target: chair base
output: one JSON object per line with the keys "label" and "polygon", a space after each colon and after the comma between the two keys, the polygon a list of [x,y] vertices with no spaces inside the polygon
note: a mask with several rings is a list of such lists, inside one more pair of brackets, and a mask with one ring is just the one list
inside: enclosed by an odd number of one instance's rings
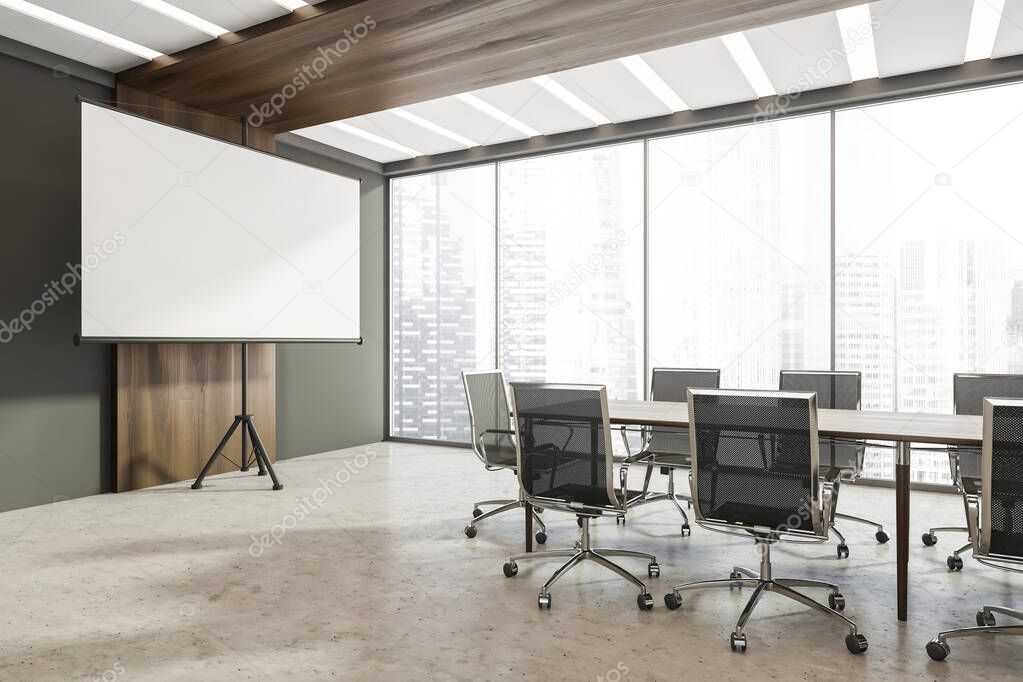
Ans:
{"label": "chair base", "polygon": [[[839,542],[837,549],[838,559],[849,558],[849,549],[844,535],[836,525],[836,518],[851,522],[870,526],[876,529],[875,538],[878,544],[885,544],[890,540],[890,536],[886,533],[882,524],[863,517],[837,512],[833,513],[830,525],[830,532],[836,536]],[[837,508],[841,484],[840,479],[835,481],[833,491],[833,508]]]}
{"label": "chair base", "polygon": [[513,555],[504,566],[505,577],[514,577],[518,571],[517,562],[525,560],[568,557],[568,561],[561,566],[542,586],[538,597],[538,605],[541,609],[545,608],[550,609],[552,603],[550,589],[560,578],[584,561],[592,561],[617,574],[631,583],[639,589],[637,604],[641,610],[648,610],[653,608],[653,599],[644,583],[634,575],[608,558],[614,556],[646,559],[648,563],[648,576],[659,577],[660,569],[655,556],[647,553],[629,550],[590,547],[589,518],[581,516],[582,522],[581,538],[576,549],[549,550]]}
{"label": "chair base", "polygon": [[[845,606],[845,600],[837,585],[815,580],[780,578],[773,578],[771,571],[770,550],[771,543],[758,543],[762,548],[761,571],[757,572],[747,568],[734,567],[728,580],[711,580],[686,583],[675,586],[665,597],[665,605],[672,610],[678,609],[682,602],[681,592],[717,588],[754,587],[754,591],[741,613],[733,631],[730,635],[730,645],[733,651],[744,653],[748,646],[745,628],[758,602],[765,593],[771,592],[793,600],[842,622],[849,630],[846,640],[847,647],[851,653],[864,653],[867,649],[867,639],[858,633],[856,624],[841,613]],[[829,605],[827,606],[796,590],[797,587],[825,589],[829,591]]]}
{"label": "chair base", "polygon": [[643,495],[629,502],[629,508],[635,507],[665,500],[670,500],[682,518],[681,536],[685,537],[691,535],[691,529],[688,517],[680,502],[691,503],[691,496],[675,493],[674,467],[668,468],[668,491],[664,493],[646,493],[654,466],[648,465],[646,478],[644,482]]}
{"label": "chair base", "polygon": [[1023,625],[1003,626],[997,625],[994,616],[995,612],[1023,621],[1023,611],[997,606],[983,606],[976,616],[977,627],[960,628],[939,633],[935,639],[928,643],[926,649],[928,654],[933,660],[940,661],[945,659],[950,653],[950,647],[947,642],[948,639],[989,635],[1000,635],[1023,636]]}
{"label": "chair base", "polygon": [[[525,500],[521,497],[516,500],[493,500],[481,501],[474,504],[473,517],[465,527],[464,532],[468,538],[474,538],[477,534],[477,525],[485,520],[506,512],[524,508]],[[535,538],[538,544],[545,544],[547,539],[546,526],[535,508],[533,509],[533,518],[539,529],[536,534]],[[479,509],[483,506],[495,506],[497,507],[484,513]]]}

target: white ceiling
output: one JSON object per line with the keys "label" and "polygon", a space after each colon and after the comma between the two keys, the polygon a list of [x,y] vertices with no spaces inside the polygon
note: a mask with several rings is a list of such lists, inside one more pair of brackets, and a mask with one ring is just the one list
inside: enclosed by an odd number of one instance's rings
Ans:
{"label": "white ceiling", "polygon": [[[668,114],[674,110],[695,109],[752,101],[765,94],[797,92],[851,83],[854,79],[885,77],[962,64],[963,60],[1023,54],[1023,0],[885,0],[755,29],[740,34],[710,39],[524,80],[295,131],[302,135],[381,163],[528,138]],[[115,73],[147,61],[133,52],[168,54],[212,39],[208,33],[145,6],[150,0],[28,0],[32,4],[99,30],[98,36],[88,37],[25,13],[25,0],[0,0],[0,34]],[[166,0],[170,4],[233,32],[289,12],[275,0]],[[143,47],[114,43],[121,38]]]}

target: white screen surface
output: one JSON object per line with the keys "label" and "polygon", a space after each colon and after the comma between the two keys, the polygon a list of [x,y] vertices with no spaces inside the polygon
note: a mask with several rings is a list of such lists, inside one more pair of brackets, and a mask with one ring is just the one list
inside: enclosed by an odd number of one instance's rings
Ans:
{"label": "white screen surface", "polygon": [[118,340],[355,340],[359,338],[359,182],[277,157],[83,102],[82,107],[82,337]]}

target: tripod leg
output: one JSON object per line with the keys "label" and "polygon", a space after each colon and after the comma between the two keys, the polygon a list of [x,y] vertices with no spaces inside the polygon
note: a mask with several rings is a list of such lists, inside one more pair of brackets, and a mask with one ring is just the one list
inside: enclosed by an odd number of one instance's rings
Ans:
{"label": "tripod leg", "polygon": [[264,446],[252,420],[250,419],[246,421],[246,425],[249,430],[253,442],[255,447],[255,454],[262,467],[265,467],[273,482],[273,490],[283,490],[283,486],[279,481],[270,462]]}
{"label": "tripod leg", "polygon": [[242,421],[241,416],[235,416],[234,421],[220,442],[215,451],[206,463],[201,472],[191,487],[196,490],[201,489],[203,481],[214,463],[220,456],[224,448]]}

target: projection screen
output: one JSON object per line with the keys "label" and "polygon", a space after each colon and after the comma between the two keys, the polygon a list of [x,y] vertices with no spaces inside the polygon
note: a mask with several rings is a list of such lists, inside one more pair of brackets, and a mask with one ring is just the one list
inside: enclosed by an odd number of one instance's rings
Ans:
{"label": "projection screen", "polygon": [[104,107],[82,102],[82,260],[68,266],[81,281],[82,340],[118,342],[227,341],[359,341],[359,182],[262,152],[210,138]]}

